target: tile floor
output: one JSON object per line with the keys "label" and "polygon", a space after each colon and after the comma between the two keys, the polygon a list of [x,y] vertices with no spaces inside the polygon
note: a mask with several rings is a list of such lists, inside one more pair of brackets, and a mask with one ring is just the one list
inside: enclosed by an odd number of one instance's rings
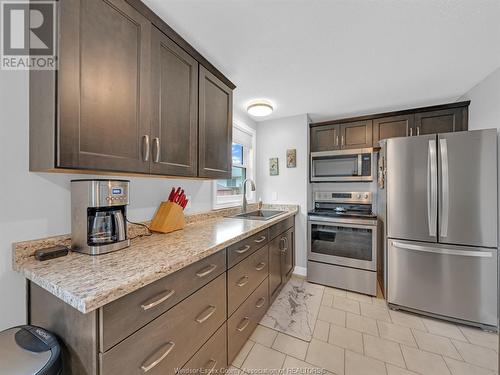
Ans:
{"label": "tile floor", "polygon": [[279,374],[278,369],[285,369],[287,374],[385,375],[497,375],[498,355],[498,334],[484,332],[478,329],[458,325],[407,313],[389,310],[384,300],[337,289],[325,287],[311,342],[307,342],[260,325],[259,325],[232,364],[234,375],[257,374]]}

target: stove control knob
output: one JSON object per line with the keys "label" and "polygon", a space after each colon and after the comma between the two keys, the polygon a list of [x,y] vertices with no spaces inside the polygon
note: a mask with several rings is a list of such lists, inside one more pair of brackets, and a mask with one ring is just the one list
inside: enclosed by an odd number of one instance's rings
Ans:
{"label": "stove control knob", "polygon": [[368,194],[365,194],[364,197],[366,199],[368,199]]}
{"label": "stove control knob", "polygon": [[361,194],[357,194],[357,199],[361,199]]}

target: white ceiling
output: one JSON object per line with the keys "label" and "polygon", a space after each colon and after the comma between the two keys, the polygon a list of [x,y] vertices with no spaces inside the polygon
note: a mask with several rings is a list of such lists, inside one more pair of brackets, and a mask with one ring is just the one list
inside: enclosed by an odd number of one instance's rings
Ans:
{"label": "white ceiling", "polygon": [[308,113],[313,121],[454,101],[500,65],[500,0],[234,0],[143,0],[161,17],[239,87],[235,90],[234,105],[243,110],[249,100],[265,97],[275,103],[276,111],[268,119]]}

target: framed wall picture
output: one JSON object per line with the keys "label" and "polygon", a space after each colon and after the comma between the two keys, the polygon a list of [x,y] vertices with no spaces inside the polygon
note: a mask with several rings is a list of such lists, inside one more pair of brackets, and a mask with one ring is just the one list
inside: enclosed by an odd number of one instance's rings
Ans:
{"label": "framed wall picture", "polygon": [[287,161],[287,168],[296,168],[297,158],[296,153],[296,149],[288,149],[286,153]]}
{"label": "framed wall picture", "polygon": [[278,158],[270,158],[269,161],[269,172],[271,176],[275,176],[279,175],[279,163]]}

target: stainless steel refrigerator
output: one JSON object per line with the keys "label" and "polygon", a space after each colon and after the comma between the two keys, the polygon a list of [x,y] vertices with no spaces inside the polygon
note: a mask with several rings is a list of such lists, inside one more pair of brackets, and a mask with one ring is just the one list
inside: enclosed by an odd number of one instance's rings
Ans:
{"label": "stainless steel refrigerator", "polygon": [[386,258],[387,276],[385,281],[388,303],[394,308],[400,308],[479,326],[489,329],[497,326],[498,293],[497,226],[497,130],[472,131],[389,139],[381,147],[379,168],[383,175],[380,181],[386,234]]}

